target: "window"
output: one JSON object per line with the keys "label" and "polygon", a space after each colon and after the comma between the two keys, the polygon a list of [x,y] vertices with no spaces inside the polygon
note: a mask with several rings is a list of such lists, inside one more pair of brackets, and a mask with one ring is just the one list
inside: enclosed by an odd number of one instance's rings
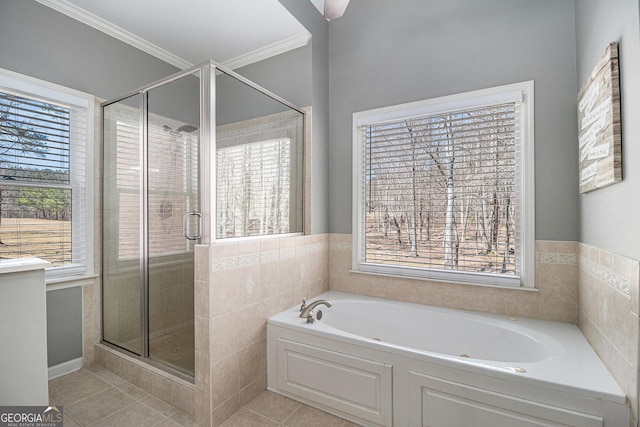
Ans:
{"label": "window", "polygon": [[303,231],[303,196],[304,116],[299,111],[291,110],[225,124],[219,124],[216,128],[216,239],[238,238],[299,233]]}
{"label": "window", "polygon": [[[148,124],[148,189],[147,200],[149,212],[148,218],[149,252],[155,256],[164,255],[176,256],[193,250],[196,241],[184,239],[183,219],[185,213],[194,209],[198,202],[198,134],[195,129],[185,132],[173,130],[186,125],[166,117],[150,114]],[[112,224],[110,230],[117,238],[113,245],[107,245],[110,250],[117,251],[117,259],[121,261],[136,260],[140,255],[140,232],[141,190],[140,165],[141,161],[140,140],[139,110],[119,103],[108,104],[103,111],[105,135],[110,147],[105,153],[105,164],[109,163],[109,174],[115,178],[105,184],[105,203],[116,213],[118,220]]]}
{"label": "window", "polygon": [[92,153],[93,97],[89,95],[4,70],[0,71],[0,258],[39,257],[53,263],[47,274],[48,279],[84,274],[92,274],[92,191],[88,188],[92,181],[92,167],[85,166]]}
{"label": "window", "polygon": [[354,269],[367,272],[490,285],[533,287],[534,246],[533,189],[533,81],[430,100],[362,112],[354,114]]}
{"label": "window", "polygon": [[289,205],[290,183],[291,142],[289,138],[285,138],[220,148],[216,152],[216,169],[218,177],[217,214],[218,238],[289,233],[290,228],[289,221],[290,210]]}

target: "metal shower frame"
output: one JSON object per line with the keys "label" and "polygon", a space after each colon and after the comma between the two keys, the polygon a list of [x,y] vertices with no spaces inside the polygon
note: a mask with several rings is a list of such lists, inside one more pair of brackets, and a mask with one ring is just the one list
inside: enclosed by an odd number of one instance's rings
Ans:
{"label": "metal shower frame", "polygon": [[[190,75],[198,76],[200,80],[200,94],[199,161],[198,168],[200,196],[200,212],[191,212],[198,217],[201,232],[199,244],[207,245],[216,242],[215,227],[216,198],[215,194],[216,182],[215,169],[216,131],[215,103],[216,97],[216,72],[222,72],[290,108],[300,113],[304,118],[305,112],[300,108],[231,70],[210,60],[201,64],[188,68],[117,97],[100,103],[101,111],[107,106],[140,94],[140,138],[142,161],[140,173],[142,188],[140,220],[142,224],[148,224],[148,201],[146,196],[148,189],[148,179],[147,175],[148,163],[147,155],[148,151],[148,103],[147,92]],[[149,304],[148,271],[149,267],[148,228],[144,225],[140,236],[141,260],[140,267],[141,293],[140,322],[142,342],[142,350],[140,355],[104,340],[104,304],[101,300],[101,343],[134,356],[151,365],[162,369],[189,381],[194,381],[194,378],[169,366],[149,359]],[[104,155],[103,153],[100,174],[104,178]],[[104,215],[104,185],[102,191],[102,207],[101,215]],[[104,133],[103,131],[101,144],[104,154]],[[104,272],[104,257],[101,261],[101,272]],[[105,238],[101,229],[101,242]]]}

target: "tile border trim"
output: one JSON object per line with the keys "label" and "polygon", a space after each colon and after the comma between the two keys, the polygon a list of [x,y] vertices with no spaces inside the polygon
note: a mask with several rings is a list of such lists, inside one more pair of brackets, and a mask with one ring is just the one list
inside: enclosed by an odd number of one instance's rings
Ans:
{"label": "tile border trim", "polygon": [[580,268],[587,273],[606,283],[609,286],[624,296],[630,299],[631,297],[631,280],[626,278],[595,262],[590,260],[585,257],[580,257]]}
{"label": "tile border trim", "polygon": [[540,252],[536,254],[536,261],[542,264],[548,264],[571,265],[578,265],[578,255],[574,253],[558,253]]}

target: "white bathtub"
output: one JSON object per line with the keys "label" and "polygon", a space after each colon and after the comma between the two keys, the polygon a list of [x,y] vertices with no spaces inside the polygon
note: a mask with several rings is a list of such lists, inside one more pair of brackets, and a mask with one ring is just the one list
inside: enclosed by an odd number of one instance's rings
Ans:
{"label": "white bathtub", "polygon": [[630,415],[626,397],[576,326],[562,323],[475,313],[332,292],[313,298],[331,301],[332,307],[319,306],[323,317],[314,324],[305,324],[296,306],[268,319],[268,389],[298,400],[362,425],[451,427],[456,426],[541,426],[559,425],[628,427]]}

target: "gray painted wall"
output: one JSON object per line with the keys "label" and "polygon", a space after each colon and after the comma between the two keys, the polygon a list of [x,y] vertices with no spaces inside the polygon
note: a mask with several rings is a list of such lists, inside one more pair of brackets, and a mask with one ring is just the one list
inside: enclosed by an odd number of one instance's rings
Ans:
{"label": "gray painted wall", "polygon": [[176,72],[177,68],[79,22],[34,1],[4,0],[0,2],[0,67],[92,94],[105,99],[113,98]]}
{"label": "gray painted wall", "polygon": [[83,342],[82,341],[82,289],[79,287],[70,288],[52,291],[47,291],[46,295],[47,315],[47,334],[48,366],[54,366],[67,361],[82,357]]}
{"label": "gray painted wall", "polygon": [[[302,103],[301,107],[313,105],[312,120],[311,175],[311,230],[313,234],[329,232],[329,176],[329,114],[329,46],[328,23],[311,2],[298,0],[279,0],[296,19],[312,34],[311,45],[311,92],[312,96],[311,103]],[[294,99],[289,99],[293,102],[299,102]]]}
{"label": "gray painted wall", "polygon": [[351,172],[352,168],[351,119],[354,112],[528,80],[535,80],[536,238],[553,240],[578,240],[579,230],[576,141],[577,135],[574,11],[574,0],[486,0],[482,1],[456,0],[376,0],[351,0],[344,17],[330,22],[330,166],[330,232],[351,232]]}
{"label": "gray painted wall", "polygon": [[235,70],[234,71],[301,108],[312,105],[313,101],[312,78],[312,46],[311,42],[305,46]]}
{"label": "gray painted wall", "polygon": [[247,120],[278,113],[291,109],[284,104],[246,84],[233,76],[225,73],[217,73],[215,78],[216,82],[216,126]]}
{"label": "gray painted wall", "polygon": [[619,183],[584,194],[579,198],[582,217],[580,235],[581,242],[618,254],[640,260],[640,176],[640,122],[637,115],[640,110],[640,44],[639,5],[637,0],[576,0],[576,25],[578,90],[582,85],[609,43],[615,40],[619,43],[621,94],[623,171],[623,181]]}

